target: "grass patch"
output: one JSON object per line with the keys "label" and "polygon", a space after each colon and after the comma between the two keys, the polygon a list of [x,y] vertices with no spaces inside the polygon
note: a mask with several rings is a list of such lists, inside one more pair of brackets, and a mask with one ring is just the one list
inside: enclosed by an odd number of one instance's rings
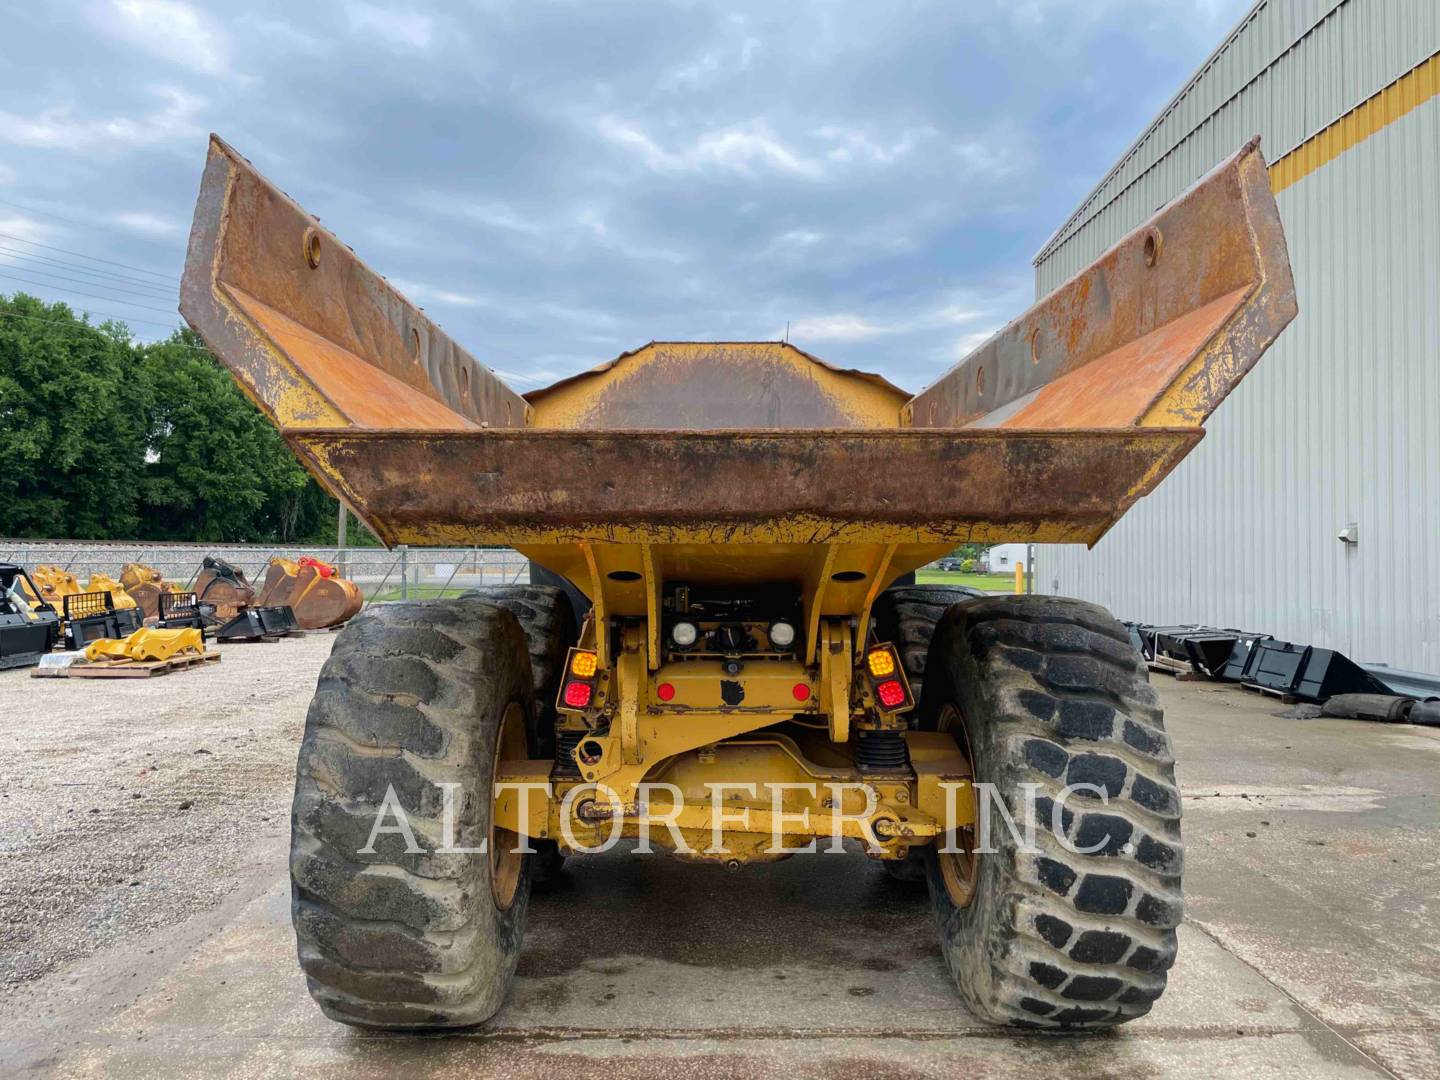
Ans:
{"label": "grass patch", "polygon": [[917,584],[936,584],[966,586],[990,592],[1000,592],[1013,593],[1015,586],[1014,574],[968,574],[956,571],[920,570],[916,574]]}

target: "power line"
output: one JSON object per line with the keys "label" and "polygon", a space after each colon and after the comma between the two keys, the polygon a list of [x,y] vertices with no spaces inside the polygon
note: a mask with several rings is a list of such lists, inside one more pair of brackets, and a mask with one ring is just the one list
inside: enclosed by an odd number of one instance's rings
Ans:
{"label": "power line", "polygon": [[[32,268],[28,266],[14,266],[8,263],[0,263],[15,269],[22,269],[27,273],[69,282],[84,284],[116,293],[139,297],[144,299],[161,301],[174,298],[176,294],[152,293],[129,289],[119,285],[114,285],[107,282],[93,281],[72,277],[41,268]],[[121,297],[110,296],[106,299],[121,299]]]}
{"label": "power line", "polygon": [[[7,199],[0,198],[0,203],[11,206],[29,213],[37,214],[84,229],[99,229],[117,235],[123,235],[135,239],[132,235],[110,226],[89,222],[84,222],[48,211],[43,210]],[[140,237],[141,242],[153,243],[159,246],[164,246],[158,241],[150,240]]]}
{"label": "power line", "polygon": [[160,273],[143,268],[64,249],[44,244],[6,233],[0,232],[0,236],[24,244],[78,257],[90,261],[94,261],[127,269],[154,276],[163,280],[175,280]]}
{"label": "power line", "polygon": [[111,278],[123,282],[161,291],[173,295],[177,288],[176,284],[162,285],[106,270],[92,269],[81,264],[34,254],[0,243],[0,252],[13,258],[56,266],[93,276]]}
{"label": "power line", "polygon": [[0,273],[0,278],[5,278],[40,287],[73,294],[110,301],[116,301],[130,307],[169,315],[171,312],[165,309],[155,308],[131,302],[115,296],[94,293],[51,285],[44,282],[38,282],[22,277]]}
{"label": "power line", "polygon": [[[56,325],[76,327],[98,333],[98,326],[67,320],[50,319],[10,312],[0,312],[0,318],[13,318]],[[104,312],[97,312],[78,309],[81,314],[119,320],[123,322],[138,322],[167,328],[173,330],[180,330],[180,326]],[[182,346],[191,349],[198,348],[193,346]]]}

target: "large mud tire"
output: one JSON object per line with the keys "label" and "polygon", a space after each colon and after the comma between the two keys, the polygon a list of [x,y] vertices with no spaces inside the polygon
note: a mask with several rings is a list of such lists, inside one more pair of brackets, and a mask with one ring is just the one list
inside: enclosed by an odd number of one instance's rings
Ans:
{"label": "large mud tire", "polygon": [[[362,1026],[399,1029],[460,1027],[481,1023],[495,1013],[505,997],[520,951],[530,888],[530,858],[463,851],[491,842],[492,782],[501,739],[507,755],[525,753],[525,730],[534,716],[535,702],[526,638],[513,613],[478,598],[372,605],[342,629],[319,678],[300,753],[292,820],[292,911],[300,960],[312,995],[331,1019]],[[371,834],[389,792],[412,828],[417,852],[402,833]],[[452,849],[443,852],[444,784],[459,784]],[[498,834],[501,850],[514,849],[514,834]],[[398,817],[390,811],[383,822],[395,828]]]}
{"label": "large mud tire", "polygon": [[529,654],[536,705],[530,752],[536,758],[553,758],[555,750],[556,701],[568,651],[577,641],[575,616],[569,595],[562,588],[534,585],[517,584],[483,587],[467,590],[461,597],[483,599],[513,613],[525,635]]}
{"label": "large mud tire", "polygon": [[[977,780],[993,783],[1016,823],[1025,821],[1025,785],[1036,785],[1036,846],[1027,852],[1002,820],[998,806],[987,802],[992,849],[973,861],[927,847],[928,884],[944,955],[959,992],[971,1011],[994,1023],[1057,1029],[1105,1028],[1144,1015],[1163,991],[1176,954],[1176,928],[1182,917],[1180,811],[1170,741],[1144,667],[1119,623],[1103,609],[1078,601],[1040,596],[1013,596],[970,601],[951,608],[936,628],[919,716],[922,728],[954,731],[971,756]],[[1056,800],[1067,785],[1094,784],[1108,797],[1074,791],[1055,822]],[[1096,851],[1078,855],[1062,843]]]}

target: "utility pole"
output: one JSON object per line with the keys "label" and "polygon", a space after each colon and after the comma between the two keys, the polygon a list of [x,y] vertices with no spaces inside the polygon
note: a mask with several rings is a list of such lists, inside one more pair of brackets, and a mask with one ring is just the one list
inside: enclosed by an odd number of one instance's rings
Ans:
{"label": "utility pole", "polygon": [[337,556],[338,572],[341,577],[347,577],[347,570],[345,552],[347,540],[348,510],[343,502],[338,500],[337,541]]}

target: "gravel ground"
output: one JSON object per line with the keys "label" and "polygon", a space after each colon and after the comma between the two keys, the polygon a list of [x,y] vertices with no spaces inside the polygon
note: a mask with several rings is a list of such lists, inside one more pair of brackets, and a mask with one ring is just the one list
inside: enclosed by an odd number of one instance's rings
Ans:
{"label": "gravel ground", "polygon": [[34,679],[26,669],[0,673],[0,711],[6,718],[0,740],[0,997],[64,965],[104,949],[124,937],[170,925],[217,904],[252,870],[258,846],[287,831],[295,759],[309,697],[336,635],[323,632],[281,642],[228,646],[220,663],[143,680]]}

